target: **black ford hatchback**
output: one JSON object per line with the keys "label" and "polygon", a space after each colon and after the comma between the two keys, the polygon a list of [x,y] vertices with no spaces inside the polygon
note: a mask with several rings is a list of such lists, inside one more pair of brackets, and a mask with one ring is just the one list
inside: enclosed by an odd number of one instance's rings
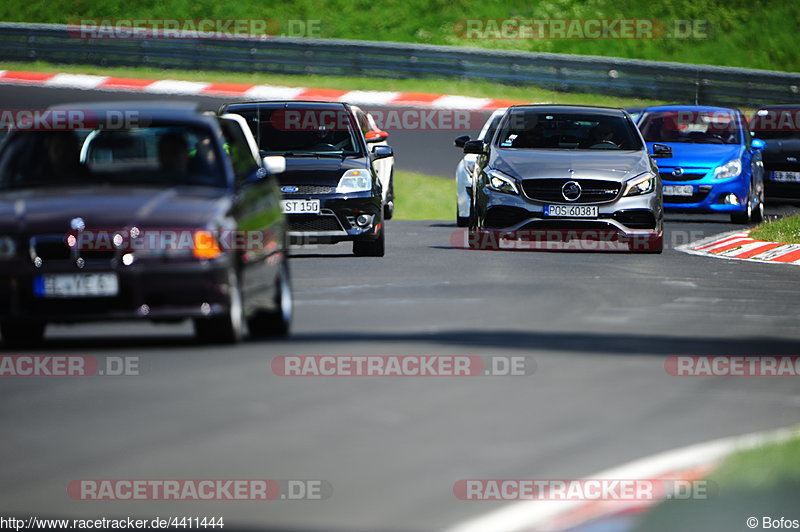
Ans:
{"label": "black ford hatchback", "polygon": [[393,155],[391,146],[374,146],[370,151],[349,104],[329,102],[272,101],[268,102],[246,102],[225,104],[219,109],[219,114],[234,113],[243,116],[249,125],[267,165],[277,169],[284,198],[282,202],[283,212],[287,215],[290,239],[296,243],[335,243],[352,240],[354,254],[360,256],[384,256],[385,238],[381,184],[372,162]]}

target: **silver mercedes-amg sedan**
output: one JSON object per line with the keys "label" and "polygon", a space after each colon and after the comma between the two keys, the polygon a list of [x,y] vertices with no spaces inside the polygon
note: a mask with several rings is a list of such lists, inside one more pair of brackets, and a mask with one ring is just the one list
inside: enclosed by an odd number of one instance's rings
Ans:
{"label": "silver mercedes-amg sedan", "polygon": [[480,249],[551,249],[601,251],[635,251],[659,253],[663,250],[663,205],[659,173],[653,158],[670,156],[669,146],[655,145],[651,156],[643,139],[631,118],[624,110],[584,106],[526,105],[509,107],[492,138],[466,142],[463,151],[479,155],[472,192],[473,207],[467,237],[468,247]]}

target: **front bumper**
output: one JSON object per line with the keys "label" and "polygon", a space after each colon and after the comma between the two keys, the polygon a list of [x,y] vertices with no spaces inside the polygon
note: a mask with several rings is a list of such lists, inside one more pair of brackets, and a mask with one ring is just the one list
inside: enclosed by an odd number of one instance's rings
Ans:
{"label": "front bumper", "polygon": [[663,240],[663,212],[658,194],[654,193],[639,196],[621,197],[610,202],[598,203],[598,218],[569,218],[544,216],[544,208],[547,203],[520,196],[495,192],[484,188],[480,193],[486,201],[479,229],[465,235],[465,246],[474,249],[526,249],[604,251],[657,251],[661,249]]}
{"label": "front bumper", "polygon": [[[17,267],[7,264],[0,268],[0,318],[28,319],[69,323],[111,320],[175,320],[207,317],[227,312],[229,299],[228,260],[222,258],[218,260],[178,262],[161,264],[142,262],[127,267],[89,264],[79,271],[73,266],[65,266],[36,269],[28,263]],[[34,280],[39,274],[117,273],[120,292],[114,297],[85,297],[51,298],[39,297],[34,294]]]}
{"label": "front bumper", "polygon": [[[284,194],[284,199],[297,199],[301,200],[316,199],[320,200],[320,214],[287,214],[288,236],[292,244],[321,243],[333,243],[358,240],[372,240],[377,239],[383,229],[382,206],[382,199],[380,195],[375,196],[370,193],[313,195],[303,194]],[[362,214],[371,217],[371,221],[365,225],[359,225],[355,220]]]}
{"label": "front bumper", "polygon": [[[693,196],[664,196],[664,209],[673,212],[731,213],[745,212],[747,207],[746,203],[749,190],[749,182],[740,176],[732,179],[711,181],[706,179],[688,182],[684,181],[663,181],[663,186],[685,186],[689,185],[693,187]],[[724,197],[731,193],[735,194],[740,201],[736,204],[728,204],[722,203]]]}

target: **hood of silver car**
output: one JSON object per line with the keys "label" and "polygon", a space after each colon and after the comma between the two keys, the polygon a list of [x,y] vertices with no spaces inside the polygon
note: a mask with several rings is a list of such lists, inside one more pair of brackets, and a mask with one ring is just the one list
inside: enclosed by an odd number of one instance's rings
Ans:
{"label": "hood of silver car", "polygon": [[518,179],[551,178],[568,177],[624,181],[651,169],[649,156],[643,151],[589,150],[500,149],[493,151],[493,158],[489,166]]}

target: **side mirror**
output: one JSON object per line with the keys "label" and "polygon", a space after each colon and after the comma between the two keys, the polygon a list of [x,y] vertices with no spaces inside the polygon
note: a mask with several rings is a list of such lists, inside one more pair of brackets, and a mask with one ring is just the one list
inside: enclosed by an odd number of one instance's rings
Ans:
{"label": "side mirror", "polygon": [[481,155],[486,153],[486,147],[483,141],[479,140],[473,140],[465,142],[463,146],[464,153],[469,154],[476,154]]}
{"label": "side mirror", "polygon": [[758,151],[763,150],[766,146],[766,142],[762,140],[757,138],[753,138],[751,141],[751,147],[753,150]]}
{"label": "side mirror", "polygon": [[393,149],[389,146],[375,146],[372,148],[373,158],[374,160],[386,158],[393,156]]}
{"label": "side mirror", "polygon": [[652,157],[655,158],[670,158],[673,156],[671,147],[666,145],[654,143],[652,147],[652,152],[653,150]]}
{"label": "side mirror", "polygon": [[386,140],[390,135],[386,132],[381,130],[379,131],[368,131],[365,136],[366,143],[375,143],[380,142]]}
{"label": "side mirror", "polygon": [[286,161],[285,157],[281,156],[266,156],[262,158],[265,170],[271,175],[278,174],[285,172],[286,166]]}
{"label": "side mirror", "polygon": [[465,135],[457,137],[454,141],[454,146],[458,148],[464,148],[465,143],[469,141],[471,136]]}

